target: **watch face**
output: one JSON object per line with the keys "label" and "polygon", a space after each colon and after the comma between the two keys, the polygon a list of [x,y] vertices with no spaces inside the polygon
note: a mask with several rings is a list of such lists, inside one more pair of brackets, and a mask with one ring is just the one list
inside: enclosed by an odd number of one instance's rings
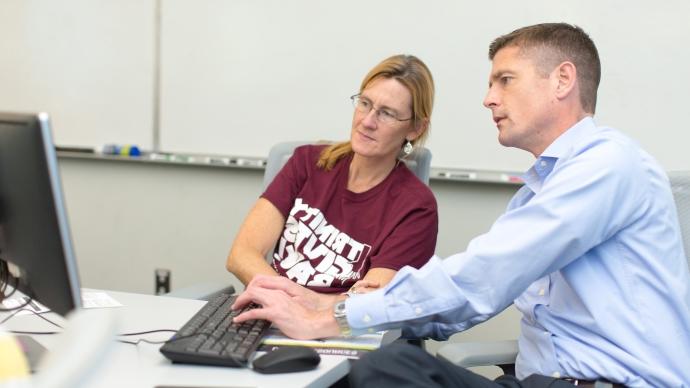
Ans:
{"label": "watch face", "polygon": [[339,302],[334,306],[334,309],[335,313],[343,313],[345,310],[345,302],[343,301]]}

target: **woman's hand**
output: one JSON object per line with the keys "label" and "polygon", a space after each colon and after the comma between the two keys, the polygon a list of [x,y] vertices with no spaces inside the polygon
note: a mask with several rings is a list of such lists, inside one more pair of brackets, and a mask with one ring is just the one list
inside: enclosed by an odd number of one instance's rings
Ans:
{"label": "woman's hand", "polygon": [[366,293],[377,290],[381,287],[380,283],[378,281],[374,281],[363,279],[358,281],[349,289],[349,293],[354,294],[361,294]]}

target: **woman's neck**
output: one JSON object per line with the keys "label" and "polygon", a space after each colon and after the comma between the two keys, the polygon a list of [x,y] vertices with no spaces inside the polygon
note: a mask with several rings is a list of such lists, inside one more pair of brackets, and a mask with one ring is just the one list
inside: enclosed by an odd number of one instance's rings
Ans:
{"label": "woman's neck", "polygon": [[347,189],[358,194],[369,190],[379,184],[389,175],[396,165],[398,161],[394,158],[385,160],[368,158],[355,154],[350,164]]}

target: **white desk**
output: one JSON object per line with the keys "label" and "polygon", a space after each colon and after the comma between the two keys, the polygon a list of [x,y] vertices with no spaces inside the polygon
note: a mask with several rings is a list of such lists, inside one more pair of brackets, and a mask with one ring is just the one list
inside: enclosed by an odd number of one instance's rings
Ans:
{"label": "white desk", "polygon": [[[249,369],[175,364],[163,357],[158,350],[161,345],[141,343],[137,345],[115,343],[99,371],[99,375],[90,380],[89,387],[141,387],[152,388],[156,386],[203,387],[327,387],[348,373],[349,364],[344,356],[323,356],[320,364],[317,369],[311,371],[286,374],[264,375],[256,373]],[[136,332],[159,329],[178,329],[206,302],[195,300],[108,291],[107,293],[125,306],[116,308],[119,321],[119,333]],[[56,331],[55,327],[33,315],[25,315],[11,319],[2,326],[8,330],[45,331]],[[37,335],[33,337],[50,350],[57,337],[56,335]],[[157,333],[139,336],[151,340],[164,340],[170,337],[171,333]],[[51,313],[46,316],[60,323],[65,322],[58,316]],[[138,337],[121,337],[132,341]]]}

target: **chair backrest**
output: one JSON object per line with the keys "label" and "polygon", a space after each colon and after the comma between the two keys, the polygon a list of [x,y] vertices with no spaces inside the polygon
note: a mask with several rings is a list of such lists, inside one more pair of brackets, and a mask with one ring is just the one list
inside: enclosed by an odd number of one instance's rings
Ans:
{"label": "chair backrest", "polygon": [[[263,180],[264,191],[273,179],[285,164],[292,154],[295,148],[302,145],[313,143],[305,141],[294,141],[290,142],[284,142],[278,143],[270,149]],[[432,154],[426,147],[417,147],[413,153],[403,160],[407,166],[421,181],[428,185],[429,184],[430,168]]]}
{"label": "chair backrest", "polygon": [[669,172],[669,177],[676,207],[679,221],[685,254],[690,266],[690,171],[678,171],[676,172]]}

